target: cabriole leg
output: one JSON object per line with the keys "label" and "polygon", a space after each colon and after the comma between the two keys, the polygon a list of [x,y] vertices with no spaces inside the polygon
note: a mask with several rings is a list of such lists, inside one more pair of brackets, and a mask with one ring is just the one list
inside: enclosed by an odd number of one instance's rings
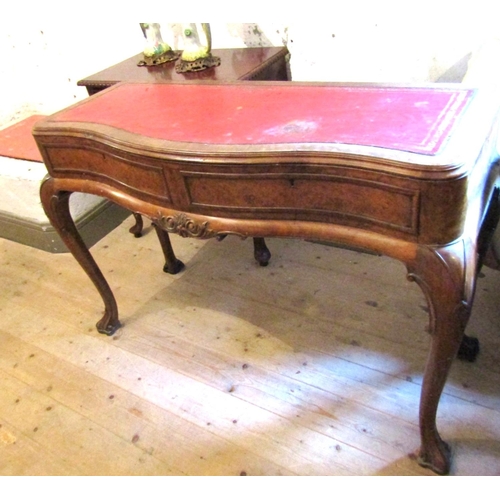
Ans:
{"label": "cabriole leg", "polygon": [[152,223],[155,229],[164,255],[165,260],[165,264],[163,268],[163,271],[170,274],[176,274],[180,272],[185,266],[183,262],[176,258],[173,248],[170,241],[169,234],[161,228],[155,223]]}
{"label": "cabriole leg", "polygon": [[108,284],[78,232],[70,213],[69,204],[70,192],[57,190],[54,184],[54,179],[49,177],[43,181],[40,192],[42,204],[47,216],[55,229],[72,254],[93,282],[103,300],[106,312],[96,326],[99,332],[108,335],[112,335],[120,325],[116,301]]}
{"label": "cabriole leg", "polygon": [[464,335],[465,328],[469,317],[473,290],[465,290],[466,249],[462,241],[443,249],[419,248],[416,260],[407,265],[409,271],[408,278],[417,282],[423,290],[429,304],[431,344],[422,386],[419,415],[421,438],[421,448],[419,454],[419,463],[439,474],[448,474],[450,466],[450,448],[441,438],[436,427],[436,418],[439,401],[452,363],[456,356]]}
{"label": "cabriole leg", "polygon": [[429,468],[439,474],[448,474],[450,466],[450,447],[441,439],[436,426],[436,418],[439,401],[452,363],[456,355],[462,339],[464,328],[463,317],[468,314],[463,306],[456,309],[454,314],[444,311],[436,313],[436,326],[432,336],[430,350],[424,375],[420,405],[419,418],[421,437],[421,447],[418,461],[424,467]]}

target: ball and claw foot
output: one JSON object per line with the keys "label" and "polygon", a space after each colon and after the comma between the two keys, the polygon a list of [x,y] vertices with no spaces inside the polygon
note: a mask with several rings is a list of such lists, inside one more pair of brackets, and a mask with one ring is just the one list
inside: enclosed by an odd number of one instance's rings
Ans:
{"label": "ball and claw foot", "polygon": [[418,464],[423,467],[427,468],[440,475],[445,475],[449,473],[451,458],[451,449],[449,445],[438,436],[438,442],[426,451],[420,450],[418,458]]}

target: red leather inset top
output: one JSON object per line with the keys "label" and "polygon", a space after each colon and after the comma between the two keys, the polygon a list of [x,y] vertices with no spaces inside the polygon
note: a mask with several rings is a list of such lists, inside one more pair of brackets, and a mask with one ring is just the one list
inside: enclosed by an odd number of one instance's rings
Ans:
{"label": "red leather inset top", "polygon": [[440,88],[416,88],[300,85],[241,85],[123,84],[115,87],[57,115],[55,121],[90,122],[113,126],[136,134],[173,141],[231,145],[297,143],[338,143],[380,147],[430,155],[438,153],[473,94],[473,90]]}

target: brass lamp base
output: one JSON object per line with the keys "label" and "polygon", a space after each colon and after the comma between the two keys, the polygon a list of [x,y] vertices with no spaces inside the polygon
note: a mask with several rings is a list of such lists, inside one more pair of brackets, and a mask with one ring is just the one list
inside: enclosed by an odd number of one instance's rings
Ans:
{"label": "brass lamp base", "polygon": [[175,51],[171,50],[160,55],[150,56],[145,56],[144,54],[144,59],[138,62],[137,66],[155,66],[177,60],[181,56],[181,51]]}
{"label": "brass lamp base", "polygon": [[193,61],[187,61],[182,59],[182,58],[178,60],[175,66],[176,73],[181,73],[194,72],[201,71],[213,67],[219,66],[221,61],[219,57],[210,55]]}

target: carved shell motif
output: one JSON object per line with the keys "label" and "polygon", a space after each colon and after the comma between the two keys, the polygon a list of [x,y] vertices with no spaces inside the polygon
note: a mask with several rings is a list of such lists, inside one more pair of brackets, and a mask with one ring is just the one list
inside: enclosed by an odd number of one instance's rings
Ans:
{"label": "carved shell motif", "polygon": [[218,233],[210,229],[208,221],[202,222],[198,222],[190,218],[185,213],[181,213],[171,216],[160,216],[158,219],[157,224],[163,229],[169,232],[178,234],[183,237],[189,237],[205,239],[216,237]]}

